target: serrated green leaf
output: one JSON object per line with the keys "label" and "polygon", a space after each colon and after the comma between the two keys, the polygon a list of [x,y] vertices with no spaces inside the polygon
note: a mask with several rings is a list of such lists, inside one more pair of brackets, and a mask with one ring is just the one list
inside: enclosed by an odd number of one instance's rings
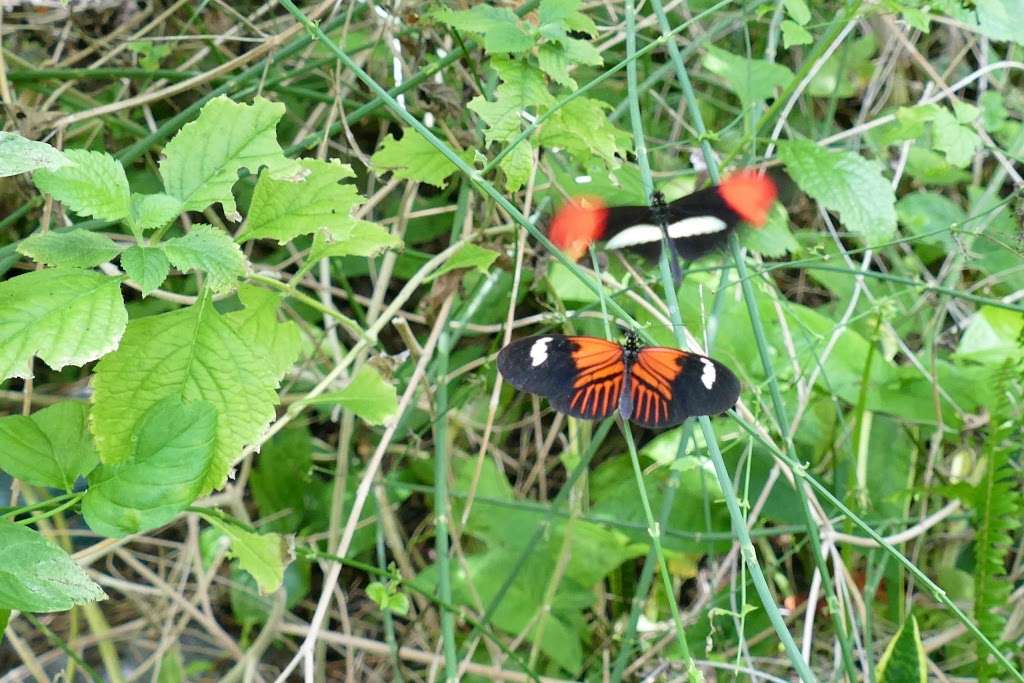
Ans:
{"label": "serrated green leaf", "polygon": [[171,264],[183,272],[200,271],[206,274],[206,286],[213,292],[225,291],[234,287],[238,278],[244,276],[247,270],[247,260],[236,243],[224,231],[207,224],[194,224],[190,232],[186,235],[165,241],[160,245]]}
{"label": "serrated green leaf", "polygon": [[118,279],[89,271],[62,268],[40,270],[24,274],[0,283],[0,378],[16,377],[27,378],[32,376],[32,358],[36,355],[56,371],[67,365],[80,365],[96,359],[114,349],[124,332],[128,317],[122,298]]}
{"label": "serrated green leaf", "polygon": [[162,227],[176,218],[182,211],[182,203],[178,198],[162,193],[153,194],[132,194],[130,200],[130,211],[128,219],[128,226],[137,239],[141,240],[145,231]]}
{"label": "serrated green leaf", "polygon": [[554,99],[549,92],[541,71],[532,67],[524,60],[511,60],[494,58],[491,63],[503,81],[495,91],[494,101],[489,101],[481,96],[474,98],[467,106],[479,115],[488,127],[485,133],[487,144],[496,141],[509,141],[519,133],[524,123],[523,113],[533,107],[545,107],[553,104]]}
{"label": "serrated green leaf", "polygon": [[302,171],[296,161],[286,158],[276,138],[276,126],[286,110],[283,104],[256,97],[251,105],[235,103],[225,96],[218,96],[204,105],[197,119],[184,126],[164,148],[164,158],[158,167],[167,193],[181,200],[184,210],[200,211],[217,202],[221,203],[228,217],[237,213],[232,188],[243,168],[254,174],[263,166],[275,177],[293,176]]}
{"label": "serrated green leaf", "polygon": [[275,375],[281,376],[294,364],[300,351],[301,335],[298,325],[291,321],[278,322],[278,312],[282,299],[282,295],[250,285],[242,285],[238,291],[238,296],[244,307],[240,310],[229,312],[226,317],[233,326],[241,339],[251,341],[250,346],[255,353],[261,354]]}
{"label": "serrated green leaf", "polygon": [[6,177],[34,171],[41,169],[55,170],[73,163],[65,154],[46,143],[27,139],[17,133],[5,132],[0,132],[0,177]]}
{"label": "serrated green leaf", "polygon": [[23,240],[17,247],[18,252],[42,264],[53,266],[77,268],[90,268],[109,261],[119,253],[120,247],[112,240],[104,235],[82,229],[76,229],[69,232],[57,232],[37,233]]}
{"label": "serrated green leaf", "polygon": [[33,176],[33,182],[40,191],[48,193],[70,210],[79,215],[110,221],[122,220],[129,215],[130,199],[130,190],[123,166],[108,153],[78,149],[69,149],[64,152],[73,163],[54,170],[40,169]]}
{"label": "serrated green leaf", "polygon": [[533,165],[533,154],[532,147],[528,141],[523,140],[502,159],[499,165],[505,175],[505,189],[509,192],[515,192],[524,186],[529,178]]}
{"label": "serrated green leaf", "polygon": [[805,0],[784,0],[784,5],[789,16],[798,24],[802,26],[808,23],[811,17],[811,12]]}
{"label": "serrated green leaf", "polygon": [[238,560],[240,568],[248,573],[256,581],[260,594],[266,595],[274,592],[281,586],[287,564],[287,546],[282,536],[276,533],[255,533],[244,529],[235,524],[228,524],[214,515],[202,515],[205,520],[224,534],[229,540],[229,556]]}
{"label": "serrated green leaf", "polygon": [[907,174],[921,183],[935,185],[954,185],[970,181],[971,176],[968,171],[955,167],[948,163],[945,156],[931,150],[917,146],[912,146],[907,157]]}
{"label": "serrated green leaf", "polygon": [[391,234],[379,225],[361,220],[354,220],[347,232],[337,235],[322,229],[315,237],[309,258],[312,262],[326,257],[353,256],[374,257],[389,249],[400,249],[403,245],[401,239]]}
{"label": "serrated green leaf", "polygon": [[876,678],[880,683],[926,683],[928,666],[915,616],[911,615],[903,624],[898,632],[889,643],[877,667]]}
{"label": "serrated green leaf", "polygon": [[358,370],[347,386],[340,391],[326,392],[310,402],[315,405],[338,405],[350,410],[370,425],[381,425],[397,413],[397,393],[393,385],[386,382],[372,366],[363,364]]}
{"label": "serrated green leaf", "polygon": [[534,39],[520,27],[519,19],[511,9],[500,8],[485,4],[479,4],[468,10],[454,11],[444,7],[433,13],[437,19],[457,30],[484,35],[484,50],[489,53],[516,53],[528,51],[534,46]]}
{"label": "serrated green leaf", "polygon": [[315,233],[322,228],[333,232],[346,230],[352,222],[351,210],[364,201],[353,184],[339,184],[341,180],[355,177],[351,167],[334,160],[327,162],[314,159],[303,159],[300,163],[307,173],[300,181],[276,180],[264,172],[257,181],[250,206],[245,232],[236,239],[240,242],[261,238],[272,238],[283,244],[300,235]]}
{"label": "serrated green leaf", "polygon": [[795,45],[801,45],[813,43],[813,36],[802,26],[791,20],[784,20],[780,26],[783,38],[783,47],[787,49]]}
{"label": "serrated green leaf", "polygon": [[602,65],[604,61],[599,50],[594,45],[587,41],[574,38],[567,36],[562,36],[558,41],[565,50],[565,55],[568,60],[575,63],[594,66]]}
{"label": "serrated green leaf", "polygon": [[0,545],[4,550],[4,560],[0,565],[0,607],[25,612],[57,612],[69,610],[74,606],[106,599],[106,595],[73,560],[68,554],[33,530],[23,526],[0,519]]}
{"label": "serrated green leaf", "polygon": [[[389,134],[383,141],[379,150],[372,156],[371,161],[375,169],[379,172],[391,170],[397,178],[403,178],[427,183],[439,188],[444,187],[445,179],[457,171],[456,166],[425,138],[411,129],[406,129],[401,140],[396,140]],[[473,155],[470,150],[458,154],[468,164],[472,163]]]}
{"label": "serrated green leaf", "polygon": [[499,255],[498,252],[469,243],[461,247],[439,268],[426,279],[426,284],[433,281],[447,273],[464,268],[472,268],[485,275],[491,265]]}
{"label": "serrated green leaf", "polygon": [[789,83],[793,77],[792,71],[786,67],[766,60],[744,58],[730,53],[714,46],[709,46],[704,61],[705,68],[724,79],[729,89],[739,97],[745,107],[767,99],[772,96],[776,87]]}
{"label": "serrated green leaf", "polygon": [[566,104],[549,117],[540,132],[541,145],[547,147],[561,147],[571,154],[579,161],[585,164],[593,157],[598,157],[610,164],[617,165],[616,155],[624,149],[624,141],[629,138],[609,121],[606,112],[611,106],[601,101],[585,97],[578,97]]}
{"label": "serrated green leaf", "polygon": [[577,89],[577,82],[569,75],[569,68],[572,64],[566,53],[566,49],[559,43],[547,42],[539,47],[537,56],[539,68],[555,82],[573,90]]}
{"label": "serrated green leaf", "polygon": [[949,163],[958,168],[964,168],[970,164],[980,143],[980,139],[973,129],[958,122],[957,116],[944,109],[940,109],[936,113],[933,121],[935,137],[934,145],[937,150],[943,152]]}
{"label": "serrated green leaf", "polygon": [[863,236],[869,245],[877,244],[891,237],[896,229],[895,195],[890,183],[882,174],[880,165],[851,152],[828,150],[804,139],[779,142],[779,157],[786,166],[788,172],[801,189],[828,209],[837,212],[849,231]]}
{"label": "serrated green leaf", "polygon": [[107,356],[95,367],[92,427],[101,459],[106,464],[122,462],[131,455],[131,439],[142,418],[153,405],[168,396],[179,396],[184,402],[209,401],[219,413],[215,457],[204,482],[203,493],[221,486],[244,446],[257,440],[274,415],[280,376],[267,360],[272,354],[262,339],[252,338],[249,326],[240,333],[233,319],[218,313],[207,295],[191,306],[168,313],[136,319],[130,323],[117,351]]}
{"label": "serrated green leaf", "polygon": [[157,247],[144,247],[136,245],[129,248],[121,256],[121,265],[127,275],[133,280],[140,285],[143,298],[153,291],[159,288],[166,278],[170,269],[170,264],[163,250]]}
{"label": "serrated green leaf", "polygon": [[200,400],[186,402],[178,395],[169,395],[153,404],[143,415],[131,438],[134,448],[130,459],[114,464],[102,465],[89,476],[89,487],[82,504],[82,513],[89,527],[98,534],[109,537],[119,537],[156,528],[172,520],[201,494],[214,457],[215,441],[218,429],[218,414],[212,403]]}
{"label": "serrated green leaf", "polygon": [[982,306],[978,312],[972,317],[958,344],[955,357],[988,365],[998,366],[1008,362],[1017,362],[1024,357],[1024,350],[1019,341],[1024,330],[1024,314],[990,306]]}
{"label": "serrated green leaf", "polygon": [[14,477],[37,486],[45,486],[71,491],[76,479],[90,472],[99,462],[88,428],[88,405],[75,401],[62,401],[27,416],[15,415],[0,418],[0,467]]}

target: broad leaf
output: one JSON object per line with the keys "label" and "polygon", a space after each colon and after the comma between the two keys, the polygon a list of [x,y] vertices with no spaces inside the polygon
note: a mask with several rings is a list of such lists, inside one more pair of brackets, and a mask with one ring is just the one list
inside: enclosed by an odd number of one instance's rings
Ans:
{"label": "broad leaf", "polygon": [[254,173],[264,166],[277,177],[296,175],[301,169],[296,162],[285,157],[276,137],[276,127],[285,111],[285,105],[257,97],[251,105],[235,103],[225,96],[220,96],[206,103],[195,121],[185,125],[164,148],[164,157],[159,167],[167,193],[179,199],[185,210],[200,211],[219,201],[229,217],[237,213],[232,188],[242,168]]}
{"label": "broad leaf", "polygon": [[896,228],[895,195],[890,183],[882,174],[881,167],[877,162],[869,161],[853,152],[828,150],[804,139],[779,142],[779,157],[785,164],[788,172],[801,189],[828,209],[838,213],[849,231],[863,236],[869,245],[877,244],[891,237]]}
{"label": "broad leaf", "polygon": [[27,139],[17,133],[5,132],[0,132],[0,177],[6,177],[34,171],[41,169],[54,170],[73,163],[65,154],[46,143]]}
{"label": "broad leaf", "polygon": [[253,352],[260,355],[275,376],[281,376],[293,365],[299,353],[301,345],[301,335],[298,325],[292,321],[278,322],[278,312],[282,299],[282,295],[250,285],[242,285],[238,291],[238,297],[245,308],[229,313],[225,316],[242,340],[248,342]]}
{"label": "broad leaf", "polygon": [[967,328],[963,333],[956,351],[956,358],[967,359],[983,364],[998,366],[1008,361],[1012,363],[1024,358],[1024,348],[1019,341],[1024,330],[1024,314],[990,306],[982,306],[978,312],[971,318]]}
{"label": "broad leaf", "polygon": [[340,184],[341,180],[355,177],[351,167],[335,161],[328,162],[312,159],[304,159],[300,162],[308,174],[299,181],[277,180],[266,173],[262,173],[256,184],[249,210],[245,232],[238,238],[239,242],[260,238],[272,238],[283,244],[299,235],[314,233],[324,228],[334,233],[345,231],[356,220],[350,216],[351,210],[364,201],[353,184]]}
{"label": "broad leaf", "polygon": [[135,447],[131,458],[120,463],[100,466],[89,478],[89,488],[83,501],[82,512],[89,527],[98,534],[109,537],[119,537],[156,528],[172,520],[201,494],[207,473],[213,458],[218,422],[217,410],[207,401],[182,402],[179,396],[171,395],[154,404],[145,414],[132,438]]}
{"label": "broad leaf", "polygon": [[130,190],[124,169],[120,162],[107,153],[80,149],[65,150],[66,156],[74,163],[54,170],[39,169],[33,176],[33,181],[39,190],[48,193],[74,213],[99,219],[114,221],[127,218],[130,208]]}
{"label": "broad leaf", "polygon": [[608,118],[607,111],[611,108],[608,104],[593,98],[579,97],[572,100],[549,117],[541,130],[541,145],[549,147],[562,147],[584,165],[593,157],[597,157],[612,165],[618,165],[619,161],[616,156],[625,149],[624,143],[629,139],[628,135],[615,128]]}
{"label": "broad leaf", "polygon": [[491,265],[499,255],[497,252],[472,244],[466,243],[450,256],[445,263],[427,278],[425,282],[430,282],[449,272],[460,269],[472,268],[483,274],[487,273]]}
{"label": "broad leaf", "polygon": [[500,161],[499,165],[505,175],[505,187],[508,192],[516,192],[525,185],[528,180],[534,165],[534,158],[532,145],[528,141],[524,140],[518,144]]}
{"label": "broad leaf", "polygon": [[0,545],[4,550],[4,560],[0,565],[0,607],[27,612],[58,612],[68,610],[75,606],[106,599],[105,593],[73,560],[68,554],[36,532],[24,526],[0,520]]}
{"label": "broad leaf", "polygon": [[397,413],[397,394],[394,386],[386,382],[372,366],[363,364],[346,387],[341,390],[322,394],[313,401],[314,404],[336,404],[352,411],[369,424],[380,425]]}
{"label": "broad leaf", "polygon": [[[411,129],[405,129],[402,139],[396,140],[390,134],[386,136],[379,150],[370,158],[374,167],[379,173],[389,170],[394,172],[395,177],[424,182],[439,188],[443,187],[447,178],[458,170],[455,165],[425,138]],[[458,154],[467,164],[472,162],[473,156],[470,150]]]}
{"label": "broad leaf", "polygon": [[225,232],[211,225],[205,224],[194,224],[187,235],[167,240],[160,245],[171,264],[183,272],[200,271],[206,274],[206,286],[215,293],[230,289],[236,284],[237,279],[246,273],[247,262],[241,250]]}
{"label": "broad leaf", "polygon": [[288,563],[287,545],[282,537],[276,533],[266,533],[262,534],[244,530],[237,525],[226,523],[214,515],[202,515],[207,522],[225,534],[229,541],[230,556],[238,560],[239,566],[251,575],[256,582],[261,594],[265,595],[274,592],[282,584],[285,568]]}
{"label": "broad leaf", "polygon": [[33,259],[37,262],[52,266],[79,268],[90,268],[109,261],[119,253],[120,247],[111,239],[103,235],[83,229],[76,229],[68,232],[55,232],[37,233],[23,240],[18,246],[18,252]]}
{"label": "broad leaf", "polygon": [[950,164],[959,168],[964,168],[969,165],[981,141],[978,135],[969,125],[965,125],[952,113],[944,109],[939,109],[936,113],[933,121],[935,137],[934,144],[936,149],[943,152]]}
{"label": "broad leaf", "polygon": [[876,678],[880,683],[926,683],[928,676],[927,658],[924,652],[918,625],[915,618],[912,614],[903,624],[898,632],[889,643],[877,667]]}
{"label": "broad leaf", "polygon": [[124,331],[128,316],[122,300],[118,279],[92,272],[74,269],[45,269],[24,274],[0,283],[0,378],[16,377],[27,378],[32,376],[31,361],[35,355],[57,371],[67,365],[80,365],[96,359],[114,349]]}
{"label": "broad leaf", "polygon": [[137,239],[142,239],[144,232],[153,229],[159,228],[171,222],[182,212],[182,204],[180,199],[167,194],[158,193],[154,194],[131,194],[128,222],[129,227]]}
{"label": "broad leaf", "polygon": [[783,46],[786,50],[795,45],[813,44],[813,37],[809,31],[799,24],[791,20],[784,20],[780,26],[783,38]]}
{"label": "broad leaf", "polygon": [[481,117],[488,126],[485,136],[488,143],[496,141],[509,141],[521,131],[524,122],[523,114],[528,108],[547,107],[554,103],[554,99],[549,92],[542,73],[523,60],[512,60],[493,58],[492,65],[504,82],[496,89],[493,102],[479,96],[470,101],[467,106]]}
{"label": "broad leaf", "polygon": [[30,416],[14,415],[0,418],[0,468],[16,478],[34,485],[51,487],[71,491],[77,477],[87,474],[99,463],[88,427],[88,405],[75,401],[63,401],[37,411]]}
{"label": "broad leaf", "polygon": [[203,493],[222,485],[231,467],[239,457],[242,447],[257,440],[268,422],[274,417],[280,373],[267,360],[271,353],[264,340],[240,331],[232,319],[217,312],[207,296],[192,306],[168,313],[132,320],[118,350],[103,359],[96,367],[92,427],[102,462],[110,464],[124,461],[132,454],[131,439],[143,417],[154,404],[169,396],[179,396],[184,402],[209,401],[218,413],[215,459],[204,481]]}
{"label": "broad leaf", "polygon": [[308,258],[313,261],[328,257],[347,256],[355,256],[374,257],[389,249],[397,249],[403,246],[401,239],[391,234],[381,226],[367,221],[353,219],[347,229],[334,233],[324,230],[317,233]]}
{"label": "broad leaf", "polygon": [[962,0],[939,0],[935,5],[947,14],[995,41],[1012,41],[1024,46],[1024,26],[1020,20],[1024,4],[1019,0],[973,0],[969,2]]}
{"label": "broad leaf", "polygon": [[171,267],[167,257],[162,249],[158,247],[145,247],[136,245],[129,248],[121,256],[121,264],[126,274],[140,286],[144,297],[161,286],[168,274]]}
{"label": "broad leaf", "polygon": [[534,45],[534,38],[524,31],[519,23],[519,19],[511,9],[500,8],[485,4],[478,4],[468,10],[454,11],[443,7],[433,14],[436,18],[455,29],[484,36],[484,50],[489,53],[515,53],[530,50]]}
{"label": "broad leaf", "polygon": [[776,203],[769,214],[767,223],[761,228],[742,229],[740,233],[741,243],[747,248],[769,258],[780,258],[790,253],[795,253],[799,251],[800,246],[790,230],[788,222],[788,215],[781,203]]}
{"label": "broad leaf", "polygon": [[764,60],[739,57],[717,47],[709,46],[707,55],[704,60],[705,68],[724,79],[729,89],[737,95],[745,107],[772,97],[775,88],[787,84],[794,76],[791,70],[784,66]]}

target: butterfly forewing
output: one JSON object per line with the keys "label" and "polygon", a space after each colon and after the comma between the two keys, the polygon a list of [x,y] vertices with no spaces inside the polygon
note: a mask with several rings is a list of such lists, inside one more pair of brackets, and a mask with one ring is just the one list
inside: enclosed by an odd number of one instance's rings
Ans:
{"label": "butterfly forewing", "polygon": [[600,419],[611,414],[617,406],[623,378],[622,347],[615,343],[593,337],[572,337],[556,334],[529,337],[514,341],[500,351],[497,365],[504,379],[518,389],[546,397],[555,409],[575,417]]}

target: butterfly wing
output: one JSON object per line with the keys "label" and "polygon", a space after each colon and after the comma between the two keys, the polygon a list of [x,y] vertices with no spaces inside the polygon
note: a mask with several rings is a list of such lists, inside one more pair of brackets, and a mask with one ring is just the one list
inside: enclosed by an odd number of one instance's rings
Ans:
{"label": "butterfly wing", "polygon": [[646,427],[664,428],[679,424],[691,416],[713,415],[726,411],[736,403],[740,392],[740,384],[733,372],[719,362],[705,356],[665,347],[648,347],[639,350],[636,362],[632,366],[631,394],[633,401],[632,421]]}
{"label": "butterfly wing", "polygon": [[625,369],[622,346],[600,338],[550,334],[533,336],[511,342],[498,353],[498,368],[505,380],[518,389],[546,397],[555,409],[575,417],[590,419],[602,419],[613,413],[618,405]]}

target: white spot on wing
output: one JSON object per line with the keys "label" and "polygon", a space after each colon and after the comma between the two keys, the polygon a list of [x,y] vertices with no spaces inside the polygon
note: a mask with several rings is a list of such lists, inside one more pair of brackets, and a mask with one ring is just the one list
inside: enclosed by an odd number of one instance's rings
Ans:
{"label": "white spot on wing", "polygon": [[539,366],[546,362],[548,358],[548,344],[552,341],[552,337],[543,337],[534,342],[529,351],[532,366],[535,367]]}
{"label": "white spot on wing", "polygon": [[716,370],[712,360],[702,357],[700,359],[704,367],[701,377],[701,380],[706,389],[711,390],[716,380]]}
{"label": "white spot on wing", "polygon": [[727,227],[726,223],[717,217],[711,216],[700,216],[687,218],[669,225],[668,230],[669,236],[674,239],[691,236],[716,233]]}
{"label": "white spot on wing", "polygon": [[613,236],[606,244],[606,249],[621,249],[627,247],[653,242],[660,241],[661,237],[661,230],[658,226],[647,224],[638,224],[625,229]]}

